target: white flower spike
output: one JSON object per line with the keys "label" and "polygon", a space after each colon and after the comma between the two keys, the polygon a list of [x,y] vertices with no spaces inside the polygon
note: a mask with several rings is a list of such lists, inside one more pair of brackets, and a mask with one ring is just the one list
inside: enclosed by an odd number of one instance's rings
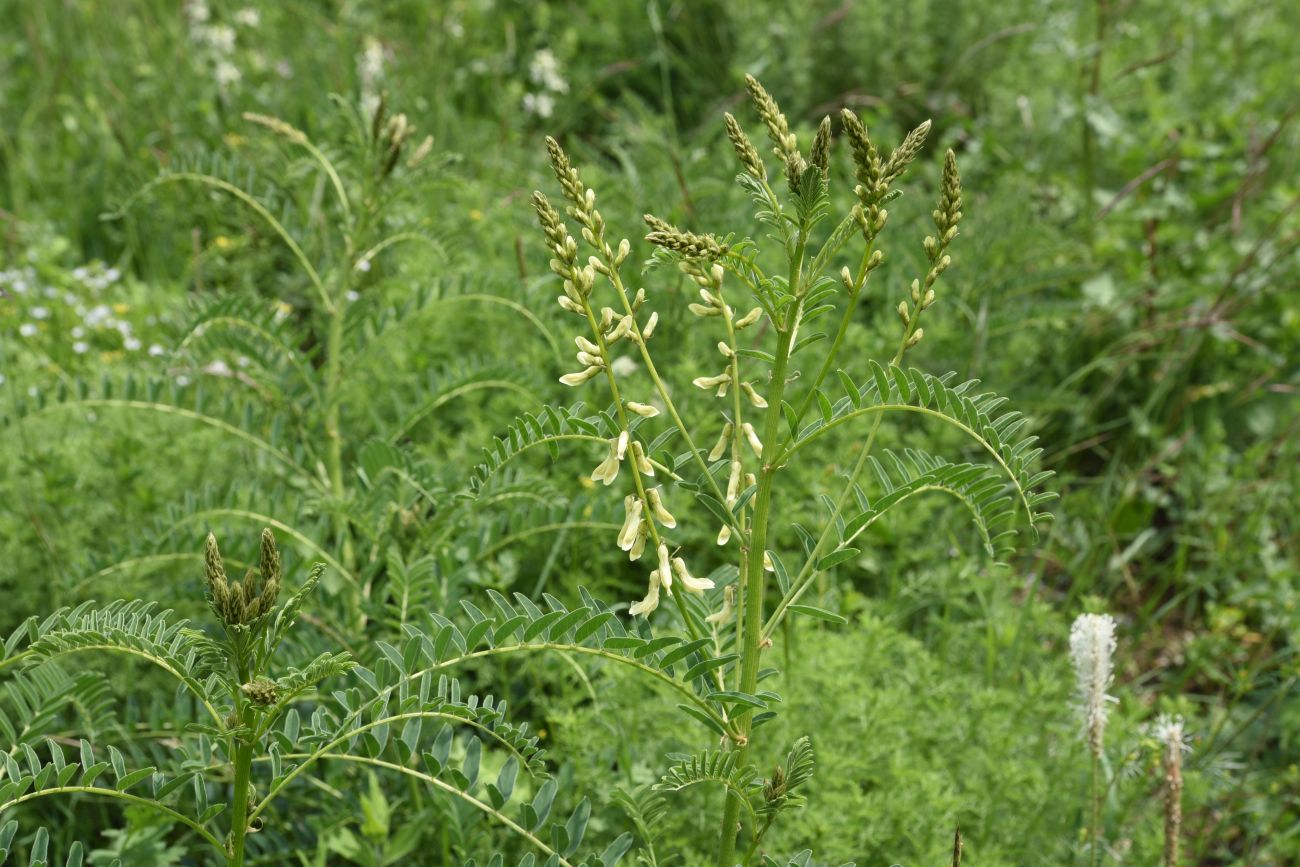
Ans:
{"label": "white flower spike", "polygon": [[1104,744],[1104,732],[1108,715],[1108,704],[1118,701],[1106,692],[1113,680],[1112,658],[1117,645],[1115,634],[1115,621],[1110,615],[1082,614],[1073,622],[1069,637],[1071,657],[1076,674],[1078,697],[1083,723],[1083,732],[1091,752],[1100,757]]}

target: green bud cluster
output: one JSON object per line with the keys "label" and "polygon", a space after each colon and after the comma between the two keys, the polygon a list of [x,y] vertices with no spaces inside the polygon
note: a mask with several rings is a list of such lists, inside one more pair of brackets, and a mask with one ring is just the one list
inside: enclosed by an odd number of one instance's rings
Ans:
{"label": "green bud cluster", "polygon": [[831,138],[831,118],[827,116],[822,119],[813,141],[810,154],[810,160],[813,165],[820,169],[824,178],[829,178],[829,158]]}
{"label": "green bud cluster", "polygon": [[275,682],[266,678],[257,678],[251,682],[242,684],[240,688],[253,705],[261,707],[272,706],[278,698],[278,688]]}
{"label": "green bud cluster", "polygon": [[899,303],[898,314],[910,331],[906,346],[913,346],[924,337],[924,329],[913,325],[913,319],[934,304],[936,297],[934,286],[938,279],[951,264],[951,258],[947,253],[948,247],[958,233],[957,227],[962,217],[962,193],[960,177],[954,152],[950,149],[946,152],[942,178],[942,190],[939,205],[932,213],[937,232],[924,238],[923,245],[929,265],[923,279],[914,279],[911,284],[910,295],[914,308],[909,308],[906,301]]}
{"label": "green bud cluster", "polygon": [[741,127],[735,117],[728,113],[724,113],[726,132],[741,163],[747,173],[759,181],[765,181],[767,177],[766,169],[756,148]]}
{"label": "green bud cluster", "polygon": [[941,199],[938,208],[931,213],[938,234],[925,237],[923,244],[930,265],[922,288],[917,291],[918,298],[913,298],[928,307],[933,298],[932,286],[952,261],[946,252],[951,242],[958,234],[957,227],[962,217],[962,193],[960,177],[954,153],[950,148],[946,153],[943,173]]}
{"label": "green bud cluster", "polygon": [[[374,142],[380,155],[379,172],[380,178],[384,178],[392,173],[410,140],[415,136],[416,130],[403,112],[388,118],[386,95],[382,95],[371,119],[371,138]],[[432,150],[433,142],[432,136],[426,136],[416,148],[407,161],[407,166],[413,168],[423,161]]]}
{"label": "green bud cluster", "polygon": [[728,250],[727,246],[719,242],[716,237],[710,234],[699,234],[679,229],[652,215],[647,214],[644,218],[651,231],[646,236],[646,240],[655,245],[691,259],[700,259],[715,261],[725,256]]}
{"label": "green bud cluster", "polygon": [[274,608],[281,588],[282,566],[280,555],[273,535],[269,529],[263,529],[258,568],[248,570],[243,581],[230,581],[227,577],[215,536],[211,533],[207,536],[204,556],[209,599],[212,609],[226,626],[241,626],[249,624],[268,613]]}
{"label": "green bud cluster", "polygon": [[889,213],[883,206],[889,196],[890,186],[906,169],[919,152],[928,134],[931,125],[928,119],[910,132],[902,143],[886,158],[882,158],[870,138],[867,129],[855,113],[846,108],[841,113],[843,127],[850,142],[858,183],[855,192],[860,202],[853,210],[867,243],[872,243],[885,226]]}
{"label": "green bud cluster", "polygon": [[553,171],[566,197],[570,203],[567,212],[582,228],[581,233],[584,239],[608,260],[616,259],[615,251],[605,240],[605,221],[595,206],[596,192],[584,185],[576,168],[572,166],[567,155],[555,139],[548,136],[546,142]]}
{"label": "green bud cluster", "polygon": [[532,202],[553,257],[549,263],[551,270],[562,278],[564,293],[558,300],[561,307],[571,312],[585,315],[584,303],[594,288],[594,270],[577,263],[577,243],[568,230],[559,214],[544,194],[539,191],[533,193]]}
{"label": "green bud cluster", "polygon": [[792,193],[798,194],[800,181],[808,164],[798,149],[796,136],[789,129],[788,121],[775,100],[752,75],[746,75],[746,85],[761,119],[766,126],[774,146],[774,153],[785,166],[788,185]]}

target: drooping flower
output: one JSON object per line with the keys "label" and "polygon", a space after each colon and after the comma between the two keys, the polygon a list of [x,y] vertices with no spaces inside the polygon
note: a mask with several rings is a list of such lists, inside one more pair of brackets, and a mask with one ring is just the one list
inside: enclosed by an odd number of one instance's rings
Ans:
{"label": "drooping flower", "polygon": [[633,616],[647,616],[659,606],[659,573],[656,569],[651,575],[647,595],[640,601],[631,605],[628,612]]}
{"label": "drooping flower", "polygon": [[673,575],[668,548],[666,544],[660,543],[657,549],[658,562],[658,566],[655,573],[658,579],[658,582],[670,596],[673,579]]}
{"label": "drooping flower", "polygon": [[596,468],[591,475],[591,480],[601,482],[608,486],[614,482],[618,475],[620,467],[620,460],[617,440],[611,440],[607,456]]}
{"label": "drooping flower", "polygon": [[656,521],[664,527],[671,529],[676,527],[676,519],[664,506],[659,486],[647,489],[646,494],[651,513]]}
{"label": "drooping flower", "polygon": [[618,546],[625,551],[630,551],[636,542],[641,529],[643,504],[639,497],[629,494],[624,501],[626,513],[626,517],[618,538]]}
{"label": "drooping flower", "polygon": [[715,584],[712,579],[695,577],[691,575],[683,558],[678,557],[672,559],[672,565],[676,578],[688,591],[698,593],[714,588]]}

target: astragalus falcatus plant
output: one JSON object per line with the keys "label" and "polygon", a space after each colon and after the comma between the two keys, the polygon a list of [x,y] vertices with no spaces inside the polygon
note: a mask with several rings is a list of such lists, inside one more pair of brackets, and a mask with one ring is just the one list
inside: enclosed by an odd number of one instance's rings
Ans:
{"label": "astragalus falcatus plant", "polygon": [[0,409],[0,428],[59,414],[154,416],[184,431],[203,427],[224,437],[257,472],[208,474],[175,507],[158,516],[159,532],[123,534],[87,573],[90,584],[107,575],[153,571],[197,556],[185,546],[187,528],[207,523],[271,524],[329,564],[322,589],[345,607],[348,628],[363,629],[377,618],[401,621],[433,600],[420,592],[418,556],[438,550],[457,526],[459,511],[445,481],[413,442],[438,417],[479,394],[497,392],[529,396],[525,377],[498,362],[433,345],[420,372],[387,379],[388,388],[372,388],[376,371],[390,369],[432,319],[466,306],[517,312],[518,303],[459,282],[430,281],[420,262],[445,262],[447,253],[438,230],[412,218],[412,202],[448,161],[412,121],[381,98],[366,116],[341,102],[320,121],[325,130],[314,136],[277,117],[247,113],[236,132],[262,133],[264,151],[247,142],[238,152],[172,160],[121,205],[119,216],[139,214],[171,188],[196,191],[217,201],[231,237],[200,222],[193,236],[216,235],[211,248],[233,258],[282,264],[256,271],[248,281],[233,280],[196,253],[190,304],[171,352],[156,346],[164,375],[53,383]]}
{"label": "astragalus falcatus plant", "polygon": [[[276,653],[296,622],[303,603],[319,581],[324,565],[314,566],[299,586],[282,603],[283,563],[270,529],[262,531],[255,568],[250,566],[242,580],[229,580],[215,537],[208,535],[204,555],[207,597],[218,628],[205,631],[147,601],[117,602],[99,608],[87,603],[25,622],[5,643],[0,672],[33,674],[63,657],[88,653],[133,657],[147,661],[175,679],[178,691],[197,714],[188,727],[198,737],[186,742],[170,741],[175,750],[169,766],[128,769],[123,750],[108,745],[106,761],[89,739],[43,738],[46,759],[25,739],[15,744],[0,772],[0,816],[21,804],[55,795],[113,799],[160,814],[229,865],[244,865],[247,835],[262,828],[261,815],[294,764],[282,761],[287,751],[266,735],[289,716],[296,731],[300,721],[292,706],[322,680],[351,670],[355,664],[346,653],[323,653],[300,667],[277,666]],[[276,781],[269,792],[254,785],[252,774],[255,755],[271,762]],[[47,863],[48,834],[42,827],[29,845],[31,863]],[[0,827],[0,862],[7,856],[20,824],[12,819]],[[75,842],[66,863],[80,864],[82,843]]]}
{"label": "astragalus falcatus plant", "polygon": [[[293,628],[326,567],[318,563],[292,583],[272,533],[265,529],[251,567],[235,581],[213,535],[206,538],[203,579],[214,624],[194,624],[145,600],[82,605],[26,620],[0,647],[0,678],[45,683],[49,668],[67,657],[91,654],[148,662],[176,686],[162,691],[165,705],[188,717],[168,724],[166,731],[126,731],[116,747],[50,728],[52,716],[35,688],[20,705],[24,718],[12,719],[0,709],[0,731],[18,735],[13,747],[0,755],[0,861],[25,848],[31,866],[51,864],[49,831],[9,817],[53,796],[70,797],[76,806],[109,799],[147,814],[191,864],[290,864],[311,848],[363,864],[406,864],[424,840],[441,840],[441,863],[474,864],[439,821],[471,828],[475,819],[489,819],[529,850],[519,864],[558,867],[613,867],[630,847],[631,835],[621,835],[598,854],[581,861],[571,856],[583,841],[591,806],[584,799],[570,813],[558,810],[556,782],[545,774],[537,737],[505,720],[505,701],[465,693],[446,668],[496,651],[469,651],[482,642],[495,645],[486,617],[464,633],[439,618],[431,634],[411,626],[400,647],[378,640],[370,668],[343,650],[310,651]],[[375,776],[404,780],[417,795],[408,809],[420,819],[399,826]],[[528,619],[527,636],[537,636],[548,626],[566,631],[587,614],[579,617]],[[84,850],[80,840],[68,844],[67,867],[80,867]],[[351,811],[365,814],[360,836],[347,832]],[[429,798],[464,808],[462,815],[429,807]],[[129,769],[128,760],[143,753],[155,764]],[[332,765],[342,776],[324,773]]]}
{"label": "astragalus falcatus plant", "polygon": [[[715,857],[719,867],[757,863],[765,836],[779,813],[802,802],[812,771],[812,747],[802,738],[772,776],[764,779],[755,760],[756,728],[774,715],[775,694],[759,688],[778,629],[791,615],[843,620],[804,601],[817,576],[857,560],[867,528],[912,497],[929,492],[947,493],[967,509],[990,554],[1005,555],[1021,526],[1033,528],[1048,517],[1039,507],[1053,495],[1037,490],[1050,474],[1031,470],[1039,453],[1020,413],[1003,411],[1004,398],[903,364],[923,338],[926,313],[936,303],[962,216],[963,194],[955,156],[947,151],[933,229],[922,241],[924,268],[904,291],[869,283],[886,256],[881,243],[898,181],[923,150],[930,124],[919,125],[888,153],[880,150],[854,112],[841,112],[841,135],[851,150],[855,176],[847,202],[832,199],[832,120],[825,118],[805,151],[775,100],[752,76],[747,85],[779,165],[772,171],[737,119],[727,114],[725,128],[743,169],[737,179],[753,201],[761,242],[742,233],[700,233],[647,214],[653,265],[676,263],[699,293],[689,305],[695,325],[717,341],[717,364],[700,371],[688,388],[666,381],[656,360],[677,351],[656,310],[671,296],[645,287],[629,264],[633,244],[608,227],[590,190],[558,141],[546,141],[564,205],[539,192],[532,199],[562,291],[557,303],[573,317],[577,367],[560,379],[605,408],[592,414],[579,405],[524,417],[490,450],[474,481],[481,488],[499,468],[532,446],[589,441],[599,449],[591,478],[623,496],[625,523],[608,541],[646,567],[647,581],[627,610],[635,619],[604,644],[634,655],[648,672],[689,689],[694,699],[681,707],[721,737],[721,749],[705,751],[674,766],[658,787],[666,794],[700,783],[719,783],[727,792]],[[795,504],[782,500],[788,467],[815,456],[821,443],[857,450],[837,495],[828,497],[821,527],[784,529]],[[962,432],[983,461],[951,461],[913,446],[877,453],[876,440],[887,415]],[[887,305],[898,313],[898,335],[879,361],[845,357],[846,337],[861,304]],[[718,548],[683,551],[678,520],[694,499],[708,512]],[[638,360],[638,371],[624,376],[614,359],[624,351]],[[707,571],[720,552],[734,567]],[[712,406],[686,405],[702,392]]]}

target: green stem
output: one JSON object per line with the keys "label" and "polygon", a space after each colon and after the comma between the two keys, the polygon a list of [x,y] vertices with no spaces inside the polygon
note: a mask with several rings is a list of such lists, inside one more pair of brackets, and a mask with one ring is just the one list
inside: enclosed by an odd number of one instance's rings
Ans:
{"label": "green stem", "polygon": [[[777,465],[769,458],[761,468],[744,565],[742,644],[740,691],[749,695],[756,691],[762,648],[763,601],[765,577],[764,561],[770,517],[773,483]],[[796,332],[802,306],[801,301],[795,301],[780,332],[772,373],[772,384],[769,390],[763,441],[766,447],[775,451],[793,337]],[[720,833],[717,867],[733,867],[741,800],[736,794],[728,793]],[[738,766],[743,767],[748,763],[751,710],[744,710],[735,720],[740,733]],[[802,232],[791,262],[788,288],[797,298],[806,238]]]}
{"label": "green stem", "polygon": [[[343,471],[343,446],[339,390],[342,379],[342,355],[344,314],[347,281],[344,277],[344,285],[340,290],[337,302],[328,310],[329,322],[326,346],[326,363],[324,397],[325,403],[326,468],[331,495],[338,503],[333,521],[335,541],[340,558],[350,572],[355,564],[348,520],[341,506],[347,496]],[[361,587],[357,585],[351,588],[354,610],[352,614],[360,626],[364,626],[364,615],[361,611]]]}
{"label": "green stem", "polygon": [[1090,858],[1093,867],[1099,867],[1100,863],[1099,837],[1100,833],[1100,796],[1098,788],[1099,778],[1099,760],[1097,754],[1093,753],[1091,761],[1090,783],[1091,791]]}
{"label": "green stem", "polygon": [[[251,772],[254,745],[253,734],[235,734],[234,769],[229,860],[228,867],[243,867],[244,859],[245,840],[249,823],[249,794],[251,787]],[[236,705],[236,711],[243,725],[250,732],[255,729],[254,711],[252,705],[243,699],[236,688],[234,697]],[[248,665],[237,657],[235,663],[239,684],[250,680]]]}
{"label": "green stem", "polygon": [[248,810],[248,796],[250,785],[252,754],[253,749],[252,744],[241,740],[236,748],[235,757],[235,773],[232,812],[231,851],[228,863],[231,867],[241,867],[244,863],[244,855]]}
{"label": "green stem", "polygon": [[[818,373],[808,388],[806,394],[795,413],[795,424],[796,430],[809,409],[818,389],[828,375],[841,348],[854,314],[862,290],[869,275],[869,264],[874,245],[874,241],[867,244],[844,311],[839,325],[830,348]],[[782,459],[786,456],[784,443],[777,456]],[[796,435],[792,431],[791,440]]]}
{"label": "green stem", "polygon": [[[791,587],[791,591],[782,600],[763,631],[765,637],[770,636],[787,608],[813,577],[816,563],[835,533],[837,520],[850,500],[856,484],[866,465],[883,419],[883,413],[876,415],[866,441],[843,489],[837,500],[813,549]],[[919,326],[922,311],[918,305],[917,311],[905,327],[896,352],[891,361],[891,366],[896,366],[901,362],[913,334]],[[788,453],[780,457],[781,461],[788,457]]]}

